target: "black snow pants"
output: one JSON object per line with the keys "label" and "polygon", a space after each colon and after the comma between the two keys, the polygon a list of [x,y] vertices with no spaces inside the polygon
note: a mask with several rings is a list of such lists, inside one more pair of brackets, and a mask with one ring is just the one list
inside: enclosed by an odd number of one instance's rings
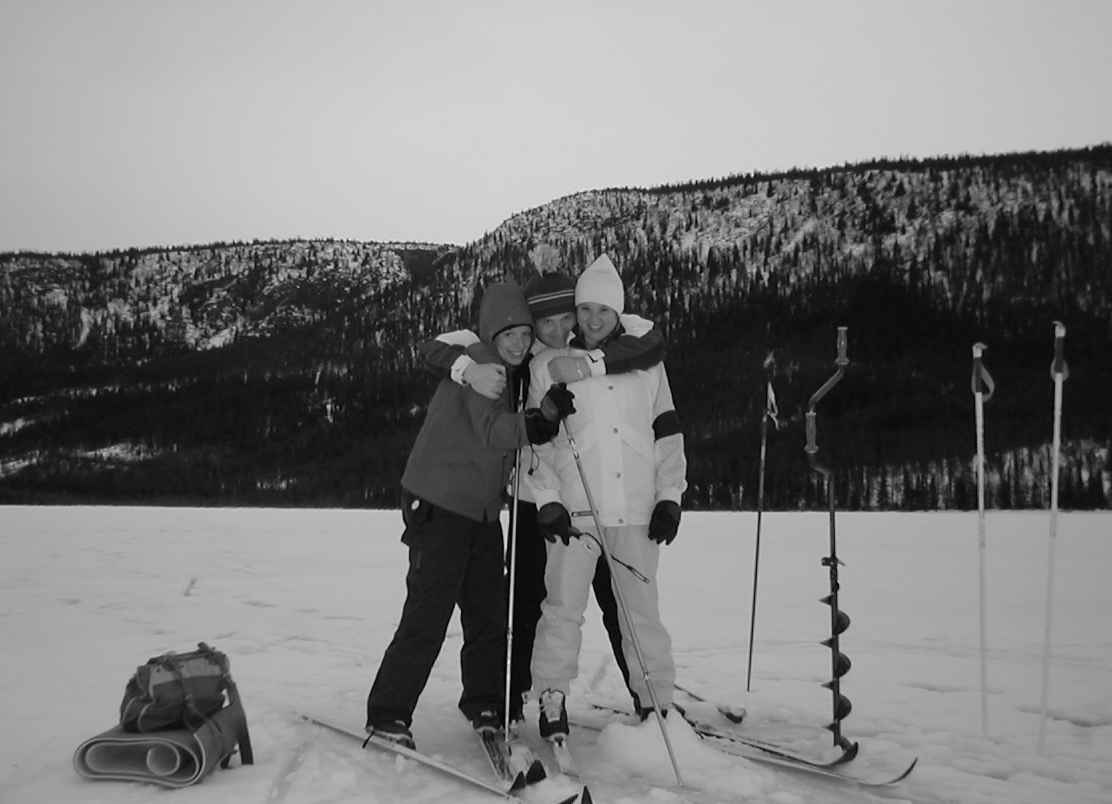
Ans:
{"label": "black snow pants", "polygon": [[407,595],[396,632],[383,657],[367,701],[368,726],[397,719],[411,725],[414,710],[441,649],[455,605],[459,606],[463,637],[460,659],[462,686],[459,708],[469,720],[483,710],[503,711],[505,663],[506,607],[502,553],[502,529],[499,521],[480,523],[421,500],[415,510],[402,505],[407,519],[403,542],[409,547],[409,567],[406,578]]}

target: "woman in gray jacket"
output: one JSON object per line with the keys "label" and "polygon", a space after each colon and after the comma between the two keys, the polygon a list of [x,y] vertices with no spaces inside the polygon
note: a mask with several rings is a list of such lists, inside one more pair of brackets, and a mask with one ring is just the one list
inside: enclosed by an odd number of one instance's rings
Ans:
{"label": "woman in gray jacket", "polygon": [[[553,437],[560,420],[574,410],[571,393],[561,386],[552,387],[533,409],[515,413],[507,389],[493,400],[447,379],[439,382],[402,476],[404,533],[402,539],[409,549],[406,598],[397,630],[382,660],[367,701],[367,732],[414,748],[411,726],[413,713],[441,648],[453,610],[458,602],[464,641],[460,656],[463,690],[458,707],[476,730],[498,729],[503,721],[502,685],[506,640],[506,603],[502,593],[502,533],[500,519],[504,491],[518,448],[528,443],[541,443]],[[509,282],[486,288],[479,312],[479,342],[468,350],[475,362],[501,364],[509,374],[523,363],[533,342],[533,320],[521,288]]]}

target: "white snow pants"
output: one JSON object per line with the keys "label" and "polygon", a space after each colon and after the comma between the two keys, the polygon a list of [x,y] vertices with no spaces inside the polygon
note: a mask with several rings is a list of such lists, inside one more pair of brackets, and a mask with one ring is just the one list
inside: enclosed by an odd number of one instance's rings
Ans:
{"label": "white snow pants", "polygon": [[[568,546],[559,541],[547,544],[545,579],[547,594],[543,602],[534,645],[531,666],[534,690],[538,694],[546,689],[556,689],[568,693],[571,680],[577,677],[584,616],[597,561],[602,558],[601,549],[591,536],[596,529],[577,524],[584,536],[573,538]],[[663,707],[671,707],[675,674],[670,637],[660,618],[657,580],[660,546],[648,538],[646,526],[604,527],[605,545],[616,562],[611,568],[612,583],[619,588],[628,610],[658,702]],[[643,670],[628,632],[629,622],[619,610],[623,638],[622,647],[629,668],[631,688],[645,707],[652,705]],[[622,563],[636,567],[637,575]]]}

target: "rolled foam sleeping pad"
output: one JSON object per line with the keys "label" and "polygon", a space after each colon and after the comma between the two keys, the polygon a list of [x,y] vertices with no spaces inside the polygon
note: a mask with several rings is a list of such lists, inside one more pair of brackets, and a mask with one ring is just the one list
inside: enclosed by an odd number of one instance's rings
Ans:
{"label": "rolled foam sleeping pad", "polygon": [[218,765],[226,768],[238,744],[242,764],[253,764],[253,756],[243,708],[237,699],[213,715],[196,730],[179,729],[140,733],[128,732],[118,725],[83,742],[75,752],[73,761],[76,772],[87,779],[147,782],[171,788],[185,787],[199,782]]}

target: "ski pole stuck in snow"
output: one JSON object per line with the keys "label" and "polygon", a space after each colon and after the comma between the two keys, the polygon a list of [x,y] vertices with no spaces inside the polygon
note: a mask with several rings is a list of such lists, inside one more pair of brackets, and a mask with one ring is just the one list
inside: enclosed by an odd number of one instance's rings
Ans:
{"label": "ski pole stuck in snow", "polygon": [[995,386],[992,378],[983,363],[983,353],[988,347],[979,341],[972,346],[973,363],[971,385],[974,397],[977,463],[979,585],[980,663],[981,721],[983,735],[988,735],[987,677],[986,552],[986,532],[984,486],[984,405],[992,396]]}
{"label": "ski pole stuck in snow", "polygon": [[775,371],[775,362],[774,353],[770,352],[764,361],[763,366],[766,372],[766,392],[765,409],[761,417],[758,490],[757,501],[757,515],[754,568],[747,668],[746,692],[750,692],[756,613],[762,517],[763,510],[767,440],[767,424],[770,419],[775,429],[779,430],[778,408],[772,381]]}
{"label": "ski pole stuck in snow", "polygon": [[[518,509],[520,494],[521,451],[517,450],[515,454],[508,540],[510,561],[508,569],[507,629],[504,688],[504,736],[508,739],[511,732],[512,709],[511,704],[511,675],[512,653],[514,636],[513,621],[516,587],[516,564],[518,556],[517,542],[518,528]],[[523,383],[519,382],[517,392],[518,400],[517,407],[519,413],[523,410],[524,394]]]}
{"label": "ski pole stuck in snow", "polygon": [[1062,323],[1055,320],[1054,356],[1050,372],[1054,385],[1054,400],[1052,434],[1050,522],[1049,526],[1044,639],[1042,666],[1042,677],[1038,749],[1041,754],[1045,749],[1045,744],[1049,683],[1049,664],[1052,627],[1053,588],[1055,556],[1055,546],[1057,539],[1058,504],[1063,386],[1069,375],[1069,369],[1064,357],[1064,341],[1067,327]]}
{"label": "ski pole stuck in snow", "polygon": [[848,657],[840,651],[839,636],[849,627],[850,619],[839,607],[838,600],[839,581],[838,576],[838,567],[842,562],[837,558],[836,543],[834,478],[831,470],[817,460],[817,447],[816,407],[819,401],[841,380],[850,361],[847,355],[847,327],[840,325],[837,329],[837,356],[835,360],[836,371],[810,398],[806,415],[806,439],[805,451],[812,469],[823,476],[826,484],[829,507],[829,535],[830,553],[820,562],[829,569],[830,594],[820,600],[831,609],[831,636],[821,643],[831,649],[832,678],[822,686],[831,690],[833,699],[833,718],[827,728],[831,731],[835,745],[846,750],[853,750],[857,746],[841,734],[841,720],[848,716],[852,708],[850,700],[840,692],[840,679],[850,670],[851,663]]}
{"label": "ski pole stuck in snow", "polygon": [[[679,787],[685,786],[664,720],[663,713],[651,680],[650,674],[632,618],[623,593],[620,584],[612,584],[619,610],[626,623],[629,639],[634,649],[663,739]],[[598,534],[597,541],[613,577],[615,573],[613,560],[603,538],[603,530],[593,495],[583,467],[578,447],[565,419],[563,425],[585,494],[594,524]]]}

